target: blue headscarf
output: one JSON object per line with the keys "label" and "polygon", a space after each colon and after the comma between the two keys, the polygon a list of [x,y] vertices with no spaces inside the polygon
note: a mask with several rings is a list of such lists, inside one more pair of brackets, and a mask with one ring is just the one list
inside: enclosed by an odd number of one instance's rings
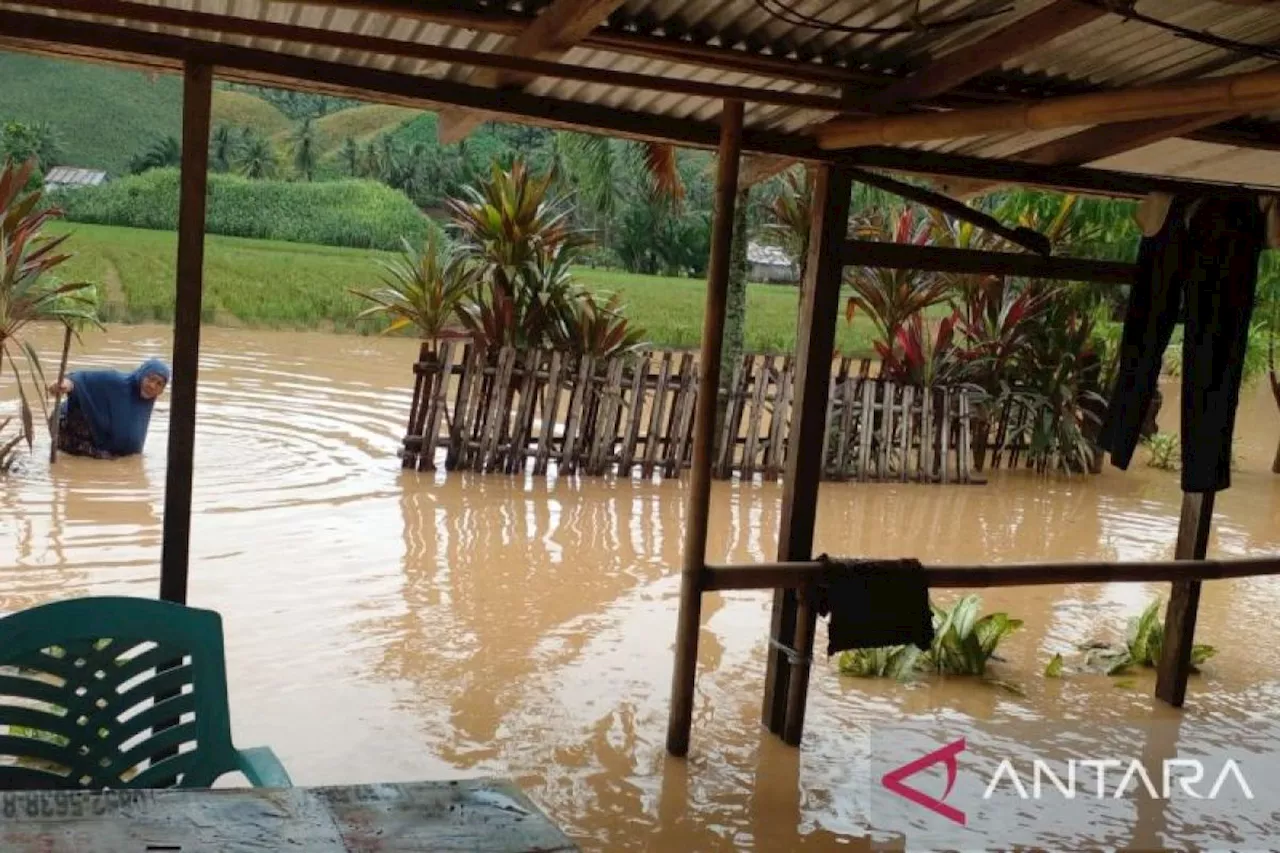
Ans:
{"label": "blue headscarf", "polygon": [[168,365],[157,359],[149,359],[129,375],[113,370],[78,371],[69,375],[73,385],[68,404],[74,403],[87,419],[96,447],[117,456],[125,456],[140,453],[144,445],[155,400],[144,399],[141,392],[141,383],[147,375],[156,374],[168,381],[170,377]]}

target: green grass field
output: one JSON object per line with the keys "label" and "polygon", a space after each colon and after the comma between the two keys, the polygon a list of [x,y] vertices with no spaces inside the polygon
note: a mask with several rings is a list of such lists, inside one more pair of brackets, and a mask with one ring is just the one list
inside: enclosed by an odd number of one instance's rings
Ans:
{"label": "green grass field", "polygon": [[[207,239],[204,315],[207,322],[248,327],[330,330],[369,333],[378,331],[379,323],[355,319],[365,306],[348,288],[377,285],[379,270],[375,260],[386,255],[371,251],[212,236]],[[102,284],[107,322],[167,321],[172,320],[176,235],[172,232],[60,223],[49,230],[73,233],[67,245],[76,256],[64,266],[63,277],[88,279]],[[696,347],[700,342],[705,284],[702,280],[652,277],[583,268],[578,271],[581,282],[596,290],[622,293],[629,317],[646,329],[648,339],[657,346]],[[786,351],[794,345],[797,290],[787,286],[751,284],[748,292],[747,347],[757,351]],[[870,350],[870,328],[864,318],[851,325],[839,319],[837,345],[848,355]]]}

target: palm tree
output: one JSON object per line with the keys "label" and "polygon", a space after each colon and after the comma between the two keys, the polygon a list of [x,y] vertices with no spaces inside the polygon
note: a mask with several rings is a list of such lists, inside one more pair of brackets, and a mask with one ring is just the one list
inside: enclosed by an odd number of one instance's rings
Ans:
{"label": "palm tree", "polygon": [[175,136],[168,136],[155,142],[146,150],[132,158],[129,165],[130,173],[139,174],[153,169],[175,167],[181,163],[181,143]]}
{"label": "palm tree", "polygon": [[241,138],[237,134],[233,128],[227,125],[219,125],[211,136],[210,163],[214,171],[220,173],[230,172],[239,158]]}
{"label": "palm tree", "polygon": [[308,181],[312,181],[317,164],[316,140],[311,118],[307,117],[302,122],[293,137],[293,160],[296,171]]}
{"label": "palm tree", "polygon": [[241,153],[239,168],[241,174],[248,178],[258,180],[274,177],[277,172],[278,164],[276,153],[269,140],[255,133],[248,133],[246,137],[245,145]]}
{"label": "palm tree", "polygon": [[360,156],[359,151],[354,139],[351,137],[347,137],[342,148],[341,159],[346,168],[347,174],[352,177],[359,177],[360,167]]}
{"label": "palm tree", "polygon": [[[72,256],[57,251],[69,235],[50,237],[42,233],[43,225],[62,214],[57,208],[41,208],[41,190],[27,192],[24,188],[38,165],[33,157],[20,167],[7,160],[0,172],[0,374],[6,366],[11,370],[20,399],[21,435],[30,448],[34,438],[34,416],[30,400],[33,394],[43,407],[45,381],[37,353],[24,334],[29,324],[53,321],[75,326],[83,322],[96,323],[95,286],[87,282],[60,282],[50,276],[51,272]],[[19,355],[26,362],[26,378],[18,368]],[[13,447],[9,445],[0,455],[7,458]]]}

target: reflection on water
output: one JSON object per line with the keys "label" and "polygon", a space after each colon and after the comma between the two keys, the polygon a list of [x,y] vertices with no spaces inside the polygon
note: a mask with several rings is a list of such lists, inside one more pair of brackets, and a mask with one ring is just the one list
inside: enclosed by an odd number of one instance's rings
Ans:
{"label": "reflection on water", "polygon": [[[1180,716],[1152,702],[1149,676],[1127,691],[1100,677],[1041,678],[1048,657],[1095,637],[1114,639],[1160,588],[1135,584],[988,591],[983,602],[1027,621],[995,669],[1021,692],[954,679],[906,686],[842,679],[830,668],[816,667],[805,747],[796,752],[761,734],[758,723],[769,596],[755,591],[707,596],[691,757],[683,763],[663,753],[684,507],[683,484],[402,474],[395,455],[409,398],[413,342],[207,330],[202,364],[192,541],[191,602],[221,611],[226,625],[236,736],[242,744],[270,743],[302,784],[496,774],[513,777],[586,848],[831,850],[864,840],[868,728],[888,721],[955,724],[990,734],[1015,721],[1092,720],[1103,739],[1108,722],[1180,719],[1183,731],[1222,745],[1237,742],[1275,716],[1280,654],[1273,625],[1280,580],[1211,583],[1205,591],[1198,639],[1220,646]],[[918,556],[933,561],[1162,558],[1171,555],[1179,497],[1174,475],[1138,468],[1067,482],[1004,474],[986,486],[824,485],[817,548],[840,555]],[[168,404],[160,403],[145,458],[109,464],[68,458],[49,471],[39,448],[27,472],[1,485],[0,612],[84,594],[156,594]],[[1274,404],[1260,387],[1242,405],[1234,489],[1222,495],[1212,554],[1239,555],[1280,551],[1280,479],[1268,472],[1278,429]],[[715,561],[767,560],[775,553],[781,489],[776,485],[718,483],[714,488],[709,553]],[[92,338],[74,365],[127,365],[168,348],[163,330],[117,329]],[[1159,844],[1169,831],[1181,842],[1206,832],[1150,808],[1112,829],[1116,844]],[[1036,841],[1033,823],[1013,828],[1010,842]],[[1176,393],[1168,393],[1163,422],[1176,425]]]}

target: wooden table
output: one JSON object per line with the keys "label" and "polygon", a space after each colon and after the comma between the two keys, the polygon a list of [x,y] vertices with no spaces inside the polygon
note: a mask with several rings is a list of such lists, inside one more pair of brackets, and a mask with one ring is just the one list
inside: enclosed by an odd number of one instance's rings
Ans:
{"label": "wooden table", "polygon": [[484,779],[480,780],[317,788],[110,791],[100,792],[0,791],[0,850],[4,853],[273,853],[280,850],[301,853],[420,853],[427,851],[488,851],[506,853],[573,851],[578,849],[511,783]]}

